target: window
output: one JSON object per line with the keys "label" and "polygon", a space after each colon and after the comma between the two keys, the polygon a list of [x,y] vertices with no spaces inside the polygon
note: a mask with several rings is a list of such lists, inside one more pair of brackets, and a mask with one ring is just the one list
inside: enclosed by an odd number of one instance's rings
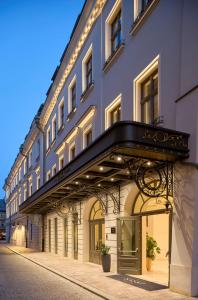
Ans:
{"label": "window", "polygon": [[85,148],[91,144],[92,140],[92,127],[91,125],[86,128],[85,129],[83,133],[83,148]]}
{"label": "window", "polygon": [[121,120],[121,93],[105,110],[105,127],[106,129],[115,123]]}
{"label": "window", "polygon": [[52,142],[55,140],[56,136],[56,115],[55,115],[52,120]]}
{"label": "window", "polygon": [[64,124],[64,98],[63,98],[60,103],[58,109],[58,128],[60,129]]}
{"label": "window", "polygon": [[20,183],[21,180],[21,167],[20,167],[18,173],[18,177]]}
{"label": "window", "polygon": [[152,2],[154,1],[152,0],[134,0],[134,20],[138,19],[136,18],[138,17],[144,13],[144,12],[151,3]]}
{"label": "window", "polygon": [[62,155],[59,159],[59,170],[61,170],[64,166],[64,156]]}
{"label": "window", "polygon": [[32,179],[30,179],[29,182],[29,198],[32,194]]}
{"label": "window", "polygon": [[162,117],[159,117],[159,90],[158,86],[159,76],[159,55],[135,78],[133,88],[134,92],[133,99],[134,99],[133,120],[136,121],[143,122],[149,124],[156,125],[164,121],[163,120]]}
{"label": "window", "polygon": [[108,60],[115,51],[121,46],[122,42],[122,38],[121,9],[121,0],[116,0],[114,5],[107,18],[105,22],[105,61],[107,62]]}
{"label": "window", "polygon": [[49,181],[51,177],[51,173],[50,170],[49,170],[46,175],[46,181]]}
{"label": "window", "polygon": [[38,139],[37,142],[37,159],[39,159],[40,155],[40,139]]}
{"label": "window", "polygon": [[26,175],[27,171],[27,158],[25,158],[24,161],[24,175]]}
{"label": "window", "polygon": [[115,18],[111,26],[111,51],[112,53],[116,51],[119,47],[121,44],[121,11],[119,11],[119,12]]}
{"label": "window", "polygon": [[22,201],[21,196],[21,191],[19,191],[18,199],[19,205],[20,205]]}
{"label": "window", "polygon": [[93,78],[92,59],[92,45],[91,45],[88,50],[82,62],[82,87],[83,93],[90,87],[93,82]]}
{"label": "window", "polygon": [[75,110],[76,106],[76,77],[75,75],[71,82],[68,88],[68,112],[70,113]]}
{"label": "window", "polygon": [[75,142],[73,142],[69,147],[69,161],[73,160],[75,158],[76,150],[75,146]]}
{"label": "window", "polygon": [[36,185],[37,191],[40,187],[40,174],[37,174],[36,181]]}
{"label": "window", "polygon": [[26,201],[27,197],[27,185],[25,183],[24,188],[24,201]]}
{"label": "window", "polygon": [[52,168],[52,175],[53,177],[56,173],[56,163]]}
{"label": "window", "polygon": [[158,120],[158,75],[157,70],[156,72],[150,75],[141,85],[141,102],[140,100],[141,106],[141,121],[148,124],[153,124],[153,125],[157,124]]}
{"label": "window", "polygon": [[28,163],[29,169],[32,165],[32,150],[30,150],[28,158]]}
{"label": "window", "polygon": [[46,151],[48,151],[50,146],[50,126],[49,126],[46,133]]}
{"label": "window", "polygon": [[88,60],[86,64],[86,89],[91,85],[92,81],[92,55],[91,55]]}

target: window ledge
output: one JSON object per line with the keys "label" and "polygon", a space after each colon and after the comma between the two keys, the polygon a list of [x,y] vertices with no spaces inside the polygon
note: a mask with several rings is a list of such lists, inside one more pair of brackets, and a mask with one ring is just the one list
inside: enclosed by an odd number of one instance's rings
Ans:
{"label": "window ledge", "polygon": [[75,113],[77,109],[77,107],[75,107],[75,109],[74,107],[68,115],[67,118],[67,122],[69,122],[71,120]]}
{"label": "window ledge", "polygon": [[131,28],[130,33],[131,35],[135,35],[138,30],[139,30],[146,20],[147,18],[152,12],[156,6],[159,2],[159,0],[151,0],[150,4],[149,2],[145,10],[139,13],[139,14],[133,23]]}
{"label": "window ledge", "polygon": [[80,102],[82,102],[86,99],[93,89],[94,87],[94,81],[91,82],[91,83],[85,90],[82,94],[80,100]]}
{"label": "window ledge", "polygon": [[117,49],[118,50],[114,51],[106,61],[103,67],[103,71],[105,72],[108,71],[108,70],[113,63],[116,59],[117,58],[118,58],[125,46],[124,40]]}
{"label": "window ledge", "polygon": [[62,132],[64,128],[64,124],[62,124],[60,128],[59,128],[57,133],[59,136]]}

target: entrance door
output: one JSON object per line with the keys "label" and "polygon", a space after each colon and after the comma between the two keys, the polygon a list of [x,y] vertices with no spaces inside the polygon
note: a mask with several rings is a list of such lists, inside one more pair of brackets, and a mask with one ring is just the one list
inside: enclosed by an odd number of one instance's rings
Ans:
{"label": "entrance door", "polygon": [[93,205],[90,213],[89,224],[89,229],[90,233],[89,236],[90,246],[90,250],[89,254],[90,258],[89,257],[90,262],[98,264],[101,264],[101,245],[105,243],[105,222],[100,202],[97,200]]}
{"label": "entrance door", "polygon": [[104,229],[105,225],[104,220],[98,220],[94,221],[90,221],[90,262],[96,263],[97,264],[101,264],[101,246],[103,242],[104,244]]}
{"label": "entrance door", "polygon": [[73,245],[74,255],[74,259],[78,259],[78,214],[74,214],[73,217]]}
{"label": "entrance door", "polygon": [[125,274],[134,274],[138,275],[141,274],[141,222],[141,218],[142,217],[138,216],[137,217],[119,218],[118,221],[118,273]]}

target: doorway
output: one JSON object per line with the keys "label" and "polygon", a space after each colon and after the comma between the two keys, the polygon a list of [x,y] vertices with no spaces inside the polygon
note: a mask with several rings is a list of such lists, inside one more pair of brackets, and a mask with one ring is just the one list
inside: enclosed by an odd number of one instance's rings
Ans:
{"label": "doorway", "polygon": [[97,200],[93,205],[90,213],[89,224],[89,236],[90,244],[89,257],[89,261],[96,264],[101,264],[101,247],[105,242],[105,222],[100,202]]}

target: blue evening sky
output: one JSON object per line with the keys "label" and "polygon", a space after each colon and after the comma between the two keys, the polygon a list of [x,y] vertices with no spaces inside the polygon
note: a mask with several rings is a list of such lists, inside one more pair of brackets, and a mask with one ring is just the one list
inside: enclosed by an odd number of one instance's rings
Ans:
{"label": "blue evening sky", "polygon": [[1,138],[0,151],[0,198],[4,196],[2,187],[17,154],[20,144],[22,144],[29,129],[30,124],[40,105],[46,98],[45,94],[50,84],[51,77],[56,67],[59,63],[60,58],[68,41],[76,19],[82,8],[85,0],[0,0],[0,109],[1,113],[0,122],[0,134]]}

